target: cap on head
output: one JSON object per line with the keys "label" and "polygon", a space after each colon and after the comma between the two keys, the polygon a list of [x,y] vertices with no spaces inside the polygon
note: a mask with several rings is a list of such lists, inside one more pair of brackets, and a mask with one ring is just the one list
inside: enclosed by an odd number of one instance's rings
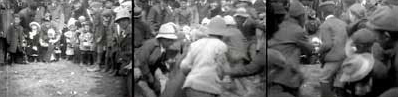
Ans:
{"label": "cap on head", "polygon": [[302,3],[297,0],[291,0],[290,3],[289,12],[290,16],[297,17],[295,16],[299,16],[305,14],[305,9]]}

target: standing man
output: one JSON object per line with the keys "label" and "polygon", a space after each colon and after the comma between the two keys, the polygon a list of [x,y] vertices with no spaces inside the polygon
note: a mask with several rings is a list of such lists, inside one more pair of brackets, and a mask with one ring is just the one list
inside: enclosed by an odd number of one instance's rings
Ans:
{"label": "standing man", "polygon": [[340,66],[345,58],[345,50],[344,52],[345,43],[348,37],[346,30],[347,24],[343,21],[335,16],[335,10],[336,6],[334,1],[327,1],[320,4],[320,8],[323,8],[322,12],[325,19],[324,23],[321,24],[319,28],[319,36],[323,43],[319,52],[321,53],[322,70],[322,74],[320,78],[321,86],[321,93],[322,97],[329,97],[333,95],[335,94],[329,94],[333,91],[330,90],[333,82],[337,82],[338,81],[334,80],[334,76]]}
{"label": "standing man", "polygon": [[[162,0],[158,0],[154,1],[155,3],[155,5],[151,7],[151,8],[148,14],[147,19],[150,25],[151,25],[151,29],[154,31],[158,31],[161,25],[165,23],[164,20],[165,20],[166,12],[166,3]],[[155,32],[154,34],[156,35]]]}

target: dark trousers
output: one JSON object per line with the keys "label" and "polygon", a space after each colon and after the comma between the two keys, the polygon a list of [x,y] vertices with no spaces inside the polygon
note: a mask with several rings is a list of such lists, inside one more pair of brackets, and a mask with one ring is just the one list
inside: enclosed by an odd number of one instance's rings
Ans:
{"label": "dark trousers", "polygon": [[92,65],[94,61],[93,62],[94,58],[94,52],[92,51],[83,51],[83,57],[81,58],[83,63],[86,64]]}
{"label": "dark trousers", "polygon": [[0,38],[0,64],[6,63],[7,50],[6,52],[7,49],[7,45],[6,40],[5,38]]}
{"label": "dark trousers", "polygon": [[10,62],[8,63],[22,63],[24,60],[24,54],[22,52],[18,51],[14,53],[10,53],[10,61],[9,59]]}
{"label": "dark trousers", "polygon": [[48,47],[41,47],[39,50],[39,59],[38,57],[39,61],[43,62],[47,62],[48,55],[47,54]]}
{"label": "dark trousers", "polygon": [[186,91],[186,96],[189,97],[219,97],[219,95],[215,94],[213,94],[201,91],[196,90],[191,88],[187,88]]}
{"label": "dark trousers", "polygon": [[81,63],[81,60],[80,60],[82,56],[82,52],[81,54],[82,50],[81,52],[80,49],[74,49],[74,53],[73,62],[77,64]]}

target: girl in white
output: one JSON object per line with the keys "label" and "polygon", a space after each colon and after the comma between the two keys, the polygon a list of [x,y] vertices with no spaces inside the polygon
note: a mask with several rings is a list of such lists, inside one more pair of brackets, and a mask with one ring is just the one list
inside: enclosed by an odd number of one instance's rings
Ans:
{"label": "girl in white", "polygon": [[68,22],[67,26],[68,26],[69,31],[65,32],[64,35],[66,39],[66,50],[65,54],[67,55],[67,60],[72,60],[72,59],[74,55],[74,47],[77,46],[77,42],[78,42],[77,38],[74,36],[76,36],[77,28],[75,24],[77,20],[76,20],[73,18],[71,18]]}

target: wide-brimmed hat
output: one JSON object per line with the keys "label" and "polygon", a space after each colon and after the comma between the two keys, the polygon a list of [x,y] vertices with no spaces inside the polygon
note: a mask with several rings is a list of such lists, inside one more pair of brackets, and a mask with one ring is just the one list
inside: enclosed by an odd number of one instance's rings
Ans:
{"label": "wide-brimmed hat", "polygon": [[115,22],[119,22],[117,21],[125,18],[130,18],[131,17],[130,14],[127,10],[122,10],[116,13],[116,15]]}
{"label": "wide-brimmed hat", "polygon": [[41,27],[39,23],[37,22],[32,22],[28,25],[31,27],[34,25],[38,27],[39,30]]}
{"label": "wide-brimmed hat", "polygon": [[224,19],[227,25],[236,25],[237,24],[235,20],[232,16],[228,15],[223,17],[225,18]]}
{"label": "wide-brimmed hat", "polygon": [[159,32],[155,38],[157,39],[159,38],[174,39],[178,39],[178,36],[176,34],[177,29],[176,29],[175,25],[174,25],[171,23],[168,23],[161,25],[159,29]]}
{"label": "wide-brimmed hat", "polygon": [[251,15],[249,14],[248,14],[247,10],[244,8],[238,8],[237,10],[236,8],[236,13],[232,16],[239,16],[248,17]]}
{"label": "wide-brimmed hat", "polygon": [[374,15],[369,16],[369,21],[365,24],[370,28],[380,30],[394,31],[398,31],[398,25],[396,24],[398,21],[398,6],[380,6],[382,7],[378,7],[373,14]]}
{"label": "wide-brimmed hat", "polygon": [[342,65],[341,72],[342,76],[338,79],[342,82],[353,82],[358,81],[362,79],[368,75],[373,69],[373,68],[375,61],[373,54],[369,53],[364,53],[360,54],[355,54],[351,56],[348,56],[344,61]]}
{"label": "wide-brimmed hat", "polygon": [[209,24],[207,26],[207,31],[208,33],[206,34],[213,35],[219,35],[224,36],[228,35],[228,32],[226,32],[227,26],[226,28],[226,24],[223,18],[221,17],[215,17],[211,19]]}
{"label": "wide-brimmed hat", "polygon": [[321,2],[319,5],[319,7],[325,6],[328,5],[335,5],[337,4],[333,1],[332,1],[328,0],[330,1]]}
{"label": "wide-brimmed hat", "polygon": [[89,6],[92,7],[101,7],[102,5],[102,3],[100,2],[91,2]]}

